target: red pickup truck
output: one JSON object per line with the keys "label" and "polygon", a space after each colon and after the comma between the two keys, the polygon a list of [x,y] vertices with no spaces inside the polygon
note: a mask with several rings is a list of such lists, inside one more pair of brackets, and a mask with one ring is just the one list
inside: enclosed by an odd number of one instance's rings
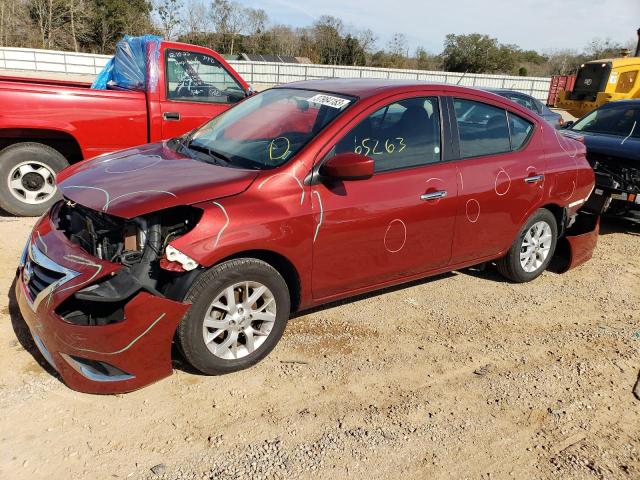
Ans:
{"label": "red pickup truck", "polygon": [[219,114],[251,93],[250,87],[219,54],[206,48],[174,42],[160,42],[157,89],[145,91],[134,91],[117,88],[102,90],[91,89],[89,83],[0,76],[0,104],[3,108],[0,117],[0,208],[15,215],[35,216],[44,212],[56,198],[55,174],[70,164],[100,155],[129,147],[178,136],[199,126],[209,119]]}

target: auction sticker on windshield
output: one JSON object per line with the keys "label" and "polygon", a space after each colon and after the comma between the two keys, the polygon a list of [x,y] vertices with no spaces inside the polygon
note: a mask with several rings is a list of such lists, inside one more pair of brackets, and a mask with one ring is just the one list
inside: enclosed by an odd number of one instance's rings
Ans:
{"label": "auction sticker on windshield", "polygon": [[338,109],[342,108],[351,102],[350,100],[338,97],[328,95],[324,94],[318,94],[308,99],[308,102],[327,106]]}

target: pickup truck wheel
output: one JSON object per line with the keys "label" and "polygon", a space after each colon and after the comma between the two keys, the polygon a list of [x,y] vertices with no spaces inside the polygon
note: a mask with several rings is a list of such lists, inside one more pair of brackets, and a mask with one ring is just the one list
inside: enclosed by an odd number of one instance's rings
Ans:
{"label": "pickup truck wheel", "polygon": [[55,182],[55,174],[69,165],[65,157],[56,150],[46,145],[30,142],[14,144],[0,151],[0,208],[12,214],[22,216],[39,216],[60,197]]}
{"label": "pickup truck wheel", "polygon": [[275,346],[283,334],[290,312],[290,298],[287,284],[277,270],[261,260],[249,258],[241,258],[228,261],[214,267],[199,276],[187,294],[185,300],[193,304],[177,328],[177,339],[181,350],[186,359],[193,367],[206,374],[223,374],[247,368],[264,358]]}
{"label": "pickup truck wheel", "polygon": [[512,281],[519,283],[531,281],[540,275],[547,267],[553,256],[557,241],[557,226],[555,216],[548,209],[538,209],[527,221],[506,255],[497,261],[497,268],[503,276]]}

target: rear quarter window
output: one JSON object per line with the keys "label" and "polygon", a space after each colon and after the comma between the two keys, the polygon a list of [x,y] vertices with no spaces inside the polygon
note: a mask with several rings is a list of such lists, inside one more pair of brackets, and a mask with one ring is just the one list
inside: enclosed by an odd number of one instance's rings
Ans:
{"label": "rear quarter window", "polygon": [[525,145],[532,133],[534,128],[533,123],[509,112],[508,112],[511,141],[511,150],[513,151],[521,149]]}

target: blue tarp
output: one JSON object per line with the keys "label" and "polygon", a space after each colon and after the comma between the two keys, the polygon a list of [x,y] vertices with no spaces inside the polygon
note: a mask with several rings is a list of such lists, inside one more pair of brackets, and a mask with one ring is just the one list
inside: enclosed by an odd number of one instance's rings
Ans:
{"label": "blue tarp", "polygon": [[132,37],[127,35],[117,43],[115,55],[105,66],[92,85],[92,89],[107,89],[109,85],[127,89],[155,91],[158,80],[158,65],[161,37],[150,35],[146,35],[138,37]]}

